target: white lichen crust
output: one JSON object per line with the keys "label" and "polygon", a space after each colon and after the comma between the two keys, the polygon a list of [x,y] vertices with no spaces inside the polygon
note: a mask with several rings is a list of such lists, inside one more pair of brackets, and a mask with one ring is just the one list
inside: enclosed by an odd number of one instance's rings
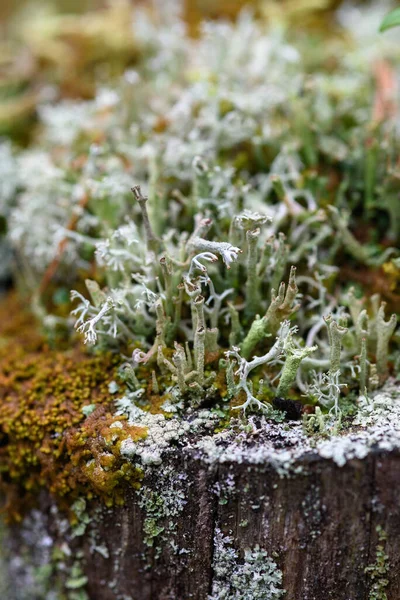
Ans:
{"label": "white lichen crust", "polygon": [[370,399],[360,398],[358,412],[351,424],[339,434],[333,435],[328,434],[311,436],[306,433],[301,423],[271,423],[264,417],[250,419],[251,427],[246,427],[238,436],[237,431],[228,429],[215,435],[203,437],[192,446],[208,463],[231,463],[266,464],[271,465],[283,476],[294,474],[299,471],[299,464],[308,454],[331,460],[340,467],[345,465],[347,461],[354,459],[363,459],[372,451],[390,451],[400,449],[400,383],[391,379],[380,391],[373,394]]}

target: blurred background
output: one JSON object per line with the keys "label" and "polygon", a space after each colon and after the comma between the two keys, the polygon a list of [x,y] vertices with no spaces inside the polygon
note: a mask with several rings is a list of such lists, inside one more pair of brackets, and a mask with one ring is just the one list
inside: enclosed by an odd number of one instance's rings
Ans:
{"label": "blurred background", "polygon": [[[185,9],[188,20],[196,20],[203,17],[207,17],[214,18],[224,16],[233,17],[246,5],[269,5],[276,11],[279,7],[288,8],[297,6],[302,10],[306,9],[312,11],[327,10],[331,9],[340,4],[340,0],[238,0],[185,0]],[[48,6],[54,6],[59,13],[70,13],[81,14],[88,11],[93,11],[104,8],[111,3],[106,0],[55,0],[48,3]],[[32,4],[32,0],[2,0],[0,7],[0,18],[4,24],[21,11],[25,7]],[[145,4],[151,4],[150,0],[131,0],[130,5]],[[42,6],[47,3],[37,2],[36,7]]]}
{"label": "blurred background", "polygon": [[7,136],[22,144],[28,143],[34,121],[37,103],[47,99],[54,100],[65,97],[74,98],[91,98],[95,91],[95,82],[103,81],[119,75],[137,60],[140,49],[135,42],[134,29],[135,11],[150,11],[156,21],[160,10],[165,13],[176,10],[179,3],[183,18],[191,35],[196,37],[201,20],[219,18],[234,19],[244,6],[249,6],[262,20],[284,20],[286,28],[295,23],[297,29],[308,30],[326,37],[336,31],[332,17],[333,11],[341,4],[338,0],[185,0],[181,3],[171,0],[160,2],[145,0],[56,0],[47,3],[30,0],[1,0],[0,5],[0,136]]}

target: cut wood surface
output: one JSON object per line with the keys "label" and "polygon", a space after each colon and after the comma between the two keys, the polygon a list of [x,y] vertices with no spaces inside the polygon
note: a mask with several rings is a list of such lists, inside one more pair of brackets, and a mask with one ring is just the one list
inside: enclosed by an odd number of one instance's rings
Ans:
{"label": "cut wood surface", "polygon": [[[368,600],[372,598],[395,600],[400,598],[400,452],[371,451],[364,459],[352,459],[340,468],[333,461],[309,454],[295,466],[298,473],[282,477],[272,466],[234,463],[211,465],[189,452],[172,452],[163,466],[165,475],[158,477],[155,470],[146,477],[139,492],[130,491],[125,506],[114,508],[99,507],[91,511],[91,519],[82,535],[71,537],[71,532],[62,533],[61,518],[45,494],[42,499],[42,509],[34,514],[29,531],[26,524],[8,530],[6,546],[15,557],[8,563],[9,576],[13,583],[8,600],[30,597],[22,588],[30,579],[23,576],[22,558],[37,551],[37,541],[32,531],[33,520],[39,536],[54,547],[68,544],[74,557],[84,551],[80,562],[87,581],[86,590],[89,598],[95,600],[175,600],[219,598],[244,599],[250,598],[273,599],[281,597],[266,585],[250,597],[248,590],[234,588],[236,570],[245,560],[245,550],[265,550],[283,574],[281,589],[285,590],[283,597],[292,600]],[[226,551],[236,550],[236,563],[221,576],[221,547],[216,546],[218,537],[226,542]],[[370,595],[376,588],[381,595]],[[383,557],[379,563],[379,548]]]}

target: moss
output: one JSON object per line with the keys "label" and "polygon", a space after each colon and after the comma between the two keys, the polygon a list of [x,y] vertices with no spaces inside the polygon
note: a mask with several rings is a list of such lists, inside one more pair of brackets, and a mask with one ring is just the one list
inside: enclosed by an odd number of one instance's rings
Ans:
{"label": "moss", "polygon": [[[99,496],[109,506],[123,503],[126,486],[139,487],[143,475],[141,469],[133,465],[121,456],[120,450],[122,442],[129,438],[135,443],[147,437],[147,427],[129,425],[126,417],[114,415],[114,398],[109,389],[109,384],[118,377],[119,355],[89,353],[80,344],[66,350],[50,347],[47,339],[40,334],[30,314],[25,311],[16,296],[12,295],[0,305],[0,359],[2,366],[0,381],[0,486],[6,497],[5,507],[9,520],[20,521],[25,511],[33,505],[40,489],[45,488],[56,497],[64,508],[69,509],[77,498],[84,497],[89,500]],[[162,407],[171,394],[158,395],[152,390],[151,374],[143,364],[138,373],[139,380],[148,382],[142,408],[152,414],[166,414]],[[222,400],[227,397],[225,370],[219,370],[213,393]],[[217,366],[221,353],[209,353],[206,360],[207,366]],[[172,383],[170,374],[160,376],[164,383]]]}
{"label": "moss", "polygon": [[[126,420],[113,415],[113,400],[108,389],[109,382],[115,377],[119,357],[111,354],[89,355],[78,345],[67,351],[50,349],[37,332],[31,316],[26,314],[13,296],[0,306],[0,358],[2,366],[0,378],[0,485],[6,497],[6,508],[9,519],[20,520],[25,509],[33,505],[39,490],[44,487],[68,507],[77,496],[85,495],[88,499],[99,496],[109,505],[122,502],[126,485],[138,485],[142,476],[141,471],[123,460],[119,452],[121,442],[128,437],[136,441],[148,435],[145,427],[130,427]],[[93,403],[96,409],[86,418],[83,409]]]}

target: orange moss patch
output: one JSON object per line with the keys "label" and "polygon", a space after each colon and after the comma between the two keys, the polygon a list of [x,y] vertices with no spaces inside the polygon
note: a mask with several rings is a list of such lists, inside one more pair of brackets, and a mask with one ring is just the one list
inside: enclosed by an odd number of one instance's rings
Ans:
{"label": "orange moss patch", "polygon": [[[37,331],[32,317],[25,312],[15,296],[0,304],[0,488],[6,497],[5,508],[10,519],[20,519],[24,509],[32,505],[40,489],[44,487],[68,507],[72,499],[83,494],[89,499],[98,494],[107,504],[122,503],[125,485],[137,485],[141,478],[141,472],[120,458],[120,443],[129,436],[136,441],[146,436],[146,428],[131,427],[125,419],[113,415],[113,399],[108,390],[108,384],[116,375],[116,367],[120,361],[119,357],[111,354],[89,355],[80,345],[64,351],[50,349]],[[87,418],[81,410],[87,405],[95,405],[95,409]]]}
{"label": "orange moss patch", "polygon": [[[74,428],[66,433],[66,442],[71,470],[78,469],[79,475],[74,478],[74,483],[84,485],[88,480],[96,493],[103,496],[107,505],[123,502],[123,482],[130,482],[137,488],[142,474],[128,462],[121,460],[120,453],[121,442],[130,437],[134,442],[147,437],[147,427],[129,426],[124,417],[117,417],[110,414],[104,406],[99,406],[85,421],[78,430]],[[89,498],[93,494],[89,492]]]}

